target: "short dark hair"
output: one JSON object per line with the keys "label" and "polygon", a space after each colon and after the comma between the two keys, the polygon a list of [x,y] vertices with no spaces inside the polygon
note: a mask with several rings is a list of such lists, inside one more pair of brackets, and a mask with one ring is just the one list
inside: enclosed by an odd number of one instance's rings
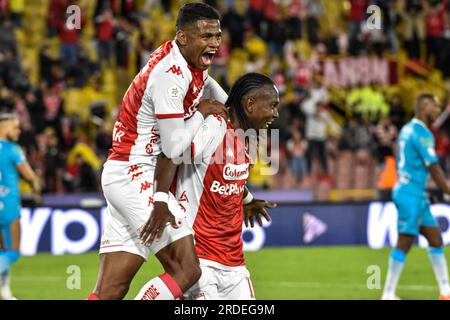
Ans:
{"label": "short dark hair", "polygon": [[240,123],[244,130],[245,130],[250,128],[250,123],[244,109],[242,101],[245,98],[253,91],[256,89],[259,89],[265,85],[271,85],[275,86],[274,81],[268,77],[262,74],[258,73],[247,73],[239,78],[234,84],[231,89],[227,100],[225,106],[234,110]]}
{"label": "short dark hair", "polygon": [[188,25],[195,23],[200,20],[220,20],[221,18],[220,13],[216,9],[209,5],[204,3],[189,3],[182,6],[179,11],[176,22],[176,29],[178,30]]}
{"label": "short dark hair", "polygon": [[436,96],[430,93],[422,93],[418,95],[415,100],[415,111],[416,113],[419,112],[419,108],[421,104],[424,100],[429,100],[436,101]]}

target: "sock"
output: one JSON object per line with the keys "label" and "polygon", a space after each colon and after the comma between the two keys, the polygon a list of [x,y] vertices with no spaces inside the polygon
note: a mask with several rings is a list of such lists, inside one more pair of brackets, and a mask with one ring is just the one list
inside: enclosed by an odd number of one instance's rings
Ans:
{"label": "sock", "polygon": [[447,265],[445,257],[443,247],[435,248],[429,247],[429,258],[433,268],[435,275],[437,281],[439,286],[440,294],[445,296],[450,295],[450,290],[448,272]]}
{"label": "sock", "polygon": [[0,286],[1,294],[3,298],[7,298],[12,296],[11,290],[10,287],[10,279],[9,270],[4,272],[0,275],[1,280],[0,281],[1,285]]}
{"label": "sock", "polygon": [[183,293],[181,289],[174,279],[166,272],[158,277],[156,277],[151,280],[146,284],[144,286],[134,300],[172,300],[183,297]]}
{"label": "sock", "polygon": [[88,297],[87,300],[101,300],[99,297],[92,292]]}
{"label": "sock", "polygon": [[386,296],[390,296],[394,295],[406,258],[406,254],[402,251],[396,248],[391,251],[388,271],[385,285],[383,295]]}

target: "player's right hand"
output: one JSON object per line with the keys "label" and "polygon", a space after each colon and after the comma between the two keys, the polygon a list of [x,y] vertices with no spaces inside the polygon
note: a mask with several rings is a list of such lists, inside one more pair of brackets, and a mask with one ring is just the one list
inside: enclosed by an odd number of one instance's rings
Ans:
{"label": "player's right hand", "polygon": [[140,238],[143,245],[150,246],[156,238],[156,242],[159,238],[160,239],[166,226],[170,224],[173,228],[177,229],[179,227],[176,222],[174,215],[170,211],[167,204],[168,203],[157,201],[154,204],[154,208],[152,213],[150,217],[142,229],[140,233]]}
{"label": "player's right hand", "polygon": [[211,99],[203,99],[199,104],[197,108],[197,109],[203,116],[205,119],[208,115],[217,114],[219,115],[226,120],[228,120],[229,116],[228,114],[228,110],[225,106],[225,105],[215,100]]}

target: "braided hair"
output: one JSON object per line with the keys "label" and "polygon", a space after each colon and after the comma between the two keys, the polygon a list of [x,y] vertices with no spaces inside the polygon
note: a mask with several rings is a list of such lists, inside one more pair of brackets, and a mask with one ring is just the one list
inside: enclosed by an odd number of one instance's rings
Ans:
{"label": "braided hair", "polygon": [[247,116],[244,109],[243,100],[253,94],[255,90],[259,89],[265,85],[275,85],[272,79],[262,74],[256,73],[249,73],[242,76],[235,82],[230,91],[227,101],[225,102],[225,106],[230,109],[234,111],[241,126],[245,130],[249,129],[251,125]]}

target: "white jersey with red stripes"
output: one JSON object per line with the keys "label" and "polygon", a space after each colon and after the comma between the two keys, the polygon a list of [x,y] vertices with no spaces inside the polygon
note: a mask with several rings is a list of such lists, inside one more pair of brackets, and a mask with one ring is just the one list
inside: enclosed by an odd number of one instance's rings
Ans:
{"label": "white jersey with red stripes", "polygon": [[219,116],[208,116],[193,140],[192,148],[195,155],[193,164],[185,164],[179,167],[176,189],[176,198],[186,213],[195,233],[195,245],[197,254],[200,259],[213,262],[224,267],[236,267],[245,265],[243,253],[243,243],[241,238],[243,218],[242,205],[243,195],[249,172],[249,158],[246,152],[245,142],[235,134],[234,128],[230,121],[226,122]]}
{"label": "white jersey with red stripes", "polygon": [[195,68],[189,65],[181,53],[174,39],[165,43],[152,53],[147,64],[134,79],[124,96],[118,117],[113,130],[113,144],[107,160],[124,161],[132,164],[147,163],[155,164],[157,155],[161,152],[160,138],[156,119],[173,118],[190,118],[194,113],[203,93],[203,89],[207,76],[207,72]]}

